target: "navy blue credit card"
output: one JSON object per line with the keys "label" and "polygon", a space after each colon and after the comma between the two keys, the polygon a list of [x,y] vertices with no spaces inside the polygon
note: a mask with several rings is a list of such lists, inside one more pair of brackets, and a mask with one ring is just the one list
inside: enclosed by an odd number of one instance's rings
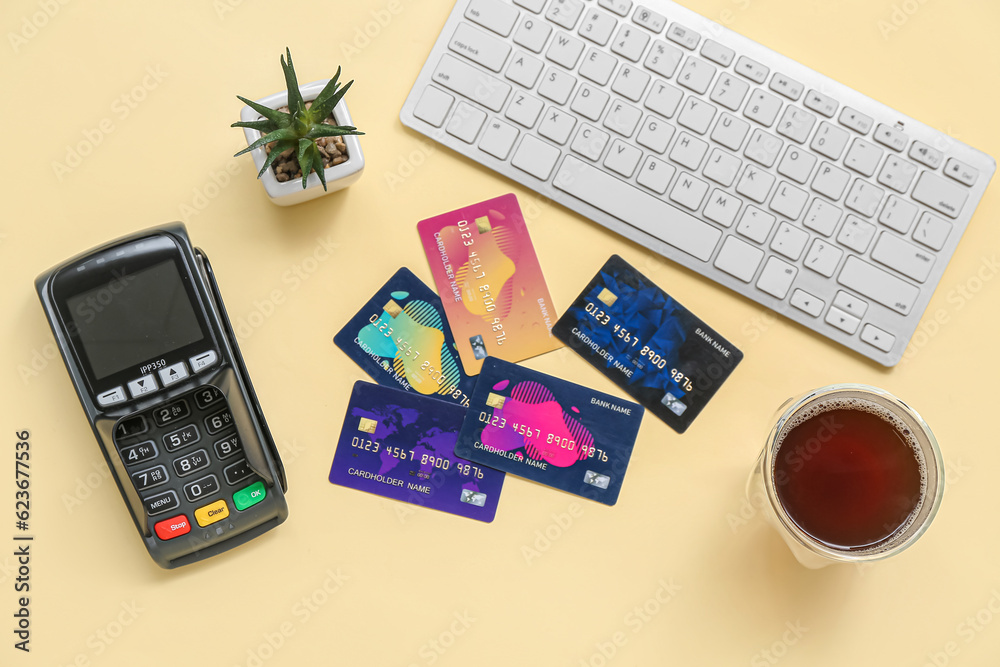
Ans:
{"label": "navy blue credit card", "polygon": [[467,375],[462,368],[452,333],[444,317],[441,300],[407,268],[400,268],[334,337],[335,344],[340,348],[379,384],[453,402],[467,407],[475,379]]}
{"label": "navy blue credit card", "polygon": [[644,411],[640,405],[489,356],[483,364],[455,450],[458,456],[609,505],[617,501]]}
{"label": "navy blue credit card", "polygon": [[742,359],[741,351],[617,255],[613,255],[552,329],[554,335],[583,357],[654,414],[679,433],[686,430]]}
{"label": "navy blue credit card", "polygon": [[486,522],[494,520],[505,474],[501,472],[461,459],[455,455],[455,444],[466,414],[465,408],[408,392],[359,381],[354,386],[329,476],[332,483]]}

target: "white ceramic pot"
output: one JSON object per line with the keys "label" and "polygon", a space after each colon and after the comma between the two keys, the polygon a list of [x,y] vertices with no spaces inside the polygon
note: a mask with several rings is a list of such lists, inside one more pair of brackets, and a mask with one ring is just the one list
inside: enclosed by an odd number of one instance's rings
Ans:
{"label": "white ceramic pot", "polygon": [[[357,135],[344,135],[343,139],[347,148],[348,159],[340,164],[325,169],[327,188],[325,192],[317,173],[311,172],[307,179],[307,187],[303,190],[300,178],[279,182],[270,167],[259,177],[273,203],[283,206],[294,205],[348,187],[360,178],[364,168],[364,159]],[[299,89],[304,100],[308,102],[314,100],[330,80],[324,79],[300,85]],[[350,126],[354,125],[343,97],[332,111],[337,124]],[[287,90],[255,101],[260,104],[272,108],[279,108],[287,105]],[[251,151],[257,173],[262,168],[267,155],[264,146]],[[247,122],[261,119],[260,114],[248,106],[244,106],[241,112],[241,120]],[[248,145],[256,141],[262,136],[258,130],[243,128]]]}

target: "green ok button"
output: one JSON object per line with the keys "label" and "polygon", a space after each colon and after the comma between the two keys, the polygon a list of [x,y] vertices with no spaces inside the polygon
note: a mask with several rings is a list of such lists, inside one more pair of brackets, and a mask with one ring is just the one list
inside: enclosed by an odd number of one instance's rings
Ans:
{"label": "green ok button", "polygon": [[266,495],[266,489],[262,481],[259,481],[238,491],[233,496],[233,501],[235,506],[238,511],[242,511],[258,503],[264,499]]}

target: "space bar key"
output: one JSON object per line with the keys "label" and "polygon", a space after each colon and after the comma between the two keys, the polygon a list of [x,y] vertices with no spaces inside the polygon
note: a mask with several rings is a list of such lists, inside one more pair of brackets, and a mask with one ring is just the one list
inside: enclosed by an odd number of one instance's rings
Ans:
{"label": "space bar key", "polygon": [[720,230],[572,156],[566,156],[553,181],[555,187],[578,199],[703,261],[709,260],[722,234]]}

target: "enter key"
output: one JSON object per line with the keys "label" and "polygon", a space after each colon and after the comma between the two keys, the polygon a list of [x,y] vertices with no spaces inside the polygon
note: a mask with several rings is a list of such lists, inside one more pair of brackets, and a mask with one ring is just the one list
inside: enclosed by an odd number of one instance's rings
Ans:
{"label": "enter key", "polygon": [[880,236],[871,254],[872,259],[917,281],[924,282],[927,278],[935,262],[935,258],[933,254],[897,237],[890,232],[883,231]]}

